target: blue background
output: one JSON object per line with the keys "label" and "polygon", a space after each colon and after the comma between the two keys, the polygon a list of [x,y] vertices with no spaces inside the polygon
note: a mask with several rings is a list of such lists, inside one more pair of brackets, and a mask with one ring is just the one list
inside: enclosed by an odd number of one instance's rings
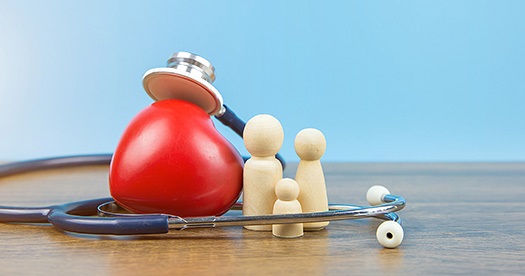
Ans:
{"label": "blue background", "polygon": [[[163,66],[173,51],[190,51],[205,57],[216,66],[217,79],[214,84],[222,93],[226,103],[246,120],[259,113],[270,113],[280,120],[286,132],[282,153],[288,160],[297,160],[293,147],[294,136],[301,128],[314,127],[324,131],[328,146],[324,161],[523,161],[525,154],[525,1],[130,1],[5,1],[0,1],[0,161],[67,154],[112,152],[132,116],[153,101],[142,90],[141,79],[147,69]],[[223,127],[217,127],[242,153],[246,153],[241,139]]]}

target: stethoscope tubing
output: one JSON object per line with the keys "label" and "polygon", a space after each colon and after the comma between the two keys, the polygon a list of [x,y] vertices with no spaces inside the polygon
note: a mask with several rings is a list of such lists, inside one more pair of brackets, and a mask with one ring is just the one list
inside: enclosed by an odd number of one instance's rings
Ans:
{"label": "stethoscope tubing", "polygon": [[[374,206],[362,206],[339,204],[330,204],[330,211],[294,214],[247,216],[217,216],[182,218],[177,216],[162,214],[113,214],[117,217],[94,217],[101,214],[100,206],[113,203],[113,198],[102,198],[44,207],[16,207],[0,206],[0,222],[33,223],[50,223],[62,231],[90,234],[125,235],[154,234],[162,234],[167,233],[171,230],[179,230],[191,228],[235,226],[270,224],[280,224],[359,219],[371,217],[386,220],[391,220],[401,223],[400,218],[394,213],[404,208],[406,202],[403,197],[394,195],[384,195],[385,204]],[[241,203],[237,203],[232,209],[237,210],[242,207]]]}
{"label": "stethoscope tubing", "polygon": [[[99,212],[99,206],[113,202],[113,198],[103,198],[38,208],[8,207],[0,206],[0,222],[49,223],[63,231],[88,234],[123,235],[164,234],[172,230],[180,230],[192,228],[201,228],[271,224],[281,224],[325,221],[348,220],[372,217],[387,220],[391,220],[401,223],[399,217],[394,213],[404,208],[405,204],[405,198],[394,195],[385,195],[384,199],[387,203],[376,206],[362,206],[339,204],[330,204],[330,211],[320,212],[274,215],[244,216],[217,216],[182,218],[177,216],[162,214],[122,214],[115,217],[94,217]],[[242,203],[237,203],[233,209],[238,209]],[[27,209],[31,209],[29,214],[24,213]]]}
{"label": "stethoscope tubing", "polygon": [[[0,206],[0,222],[21,223],[50,223],[54,226],[64,231],[91,234],[127,235],[148,234],[161,234],[177,229],[177,230],[200,227],[242,226],[247,225],[278,224],[313,222],[321,221],[346,220],[370,217],[401,222],[398,216],[394,213],[404,208],[406,200],[402,197],[393,195],[385,195],[383,199],[385,203],[377,206],[362,206],[338,204],[330,204],[330,211],[308,213],[273,215],[249,216],[219,216],[182,218],[177,216],[162,214],[131,215],[127,214],[111,214],[98,208],[114,201],[112,198],[103,198],[42,207],[22,207]],[[96,165],[109,165],[113,154],[94,154],[56,157],[24,161],[0,165],[0,177],[4,177],[33,171],[69,167]],[[232,110],[225,106],[225,112],[215,117],[242,137],[245,124]],[[242,208],[242,203],[238,202],[232,209]],[[285,163],[281,156],[275,156],[280,160],[284,167]],[[107,218],[108,214],[117,216]],[[107,217],[95,217],[102,215]]]}
{"label": "stethoscope tubing", "polygon": [[74,215],[85,216],[97,215],[96,210],[98,206],[114,199],[110,198],[100,198],[98,199],[94,199],[83,201],[73,202],[60,205],[55,205],[40,207],[27,207],[5,206],[0,206],[0,222],[9,223],[48,223],[50,213],[56,210],[59,210],[63,212],[67,212]]}
{"label": "stethoscope tubing", "polygon": [[[244,130],[246,123],[235,114],[232,109],[231,109],[225,105],[223,105],[224,111],[223,113],[219,115],[215,115],[215,118],[221,122],[223,124],[233,130],[236,134],[242,138]],[[282,156],[278,153],[276,157],[281,163],[284,170],[286,164]],[[243,157],[245,161],[250,157]]]}
{"label": "stethoscope tubing", "polygon": [[[105,153],[103,154],[81,155],[64,156],[31,160],[16,162],[0,165],[0,177],[4,177],[33,171],[60,168],[95,165],[109,165],[112,158],[112,153]],[[216,115],[215,117],[223,124],[231,129],[242,138],[245,125],[245,122],[236,115],[231,109],[224,105],[225,111],[222,115]],[[286,163],[280,154],[277,154],[276,157],[281,163],[284,169]],[[245,162],[249,157],[243,157]]]}
{"label": "stethoscope tubing", "polygon": [[96,165],[109,165],[111,161],[112,155],[111,153],[106,153],[102,154],[80,155],[62,156],[15,162],[0,165],[0,177],[5,177],[29,172],[36,171],[60,168]]}
{"label": "stethoscope tubing", "polygon": [[330,211],[290,214],[268,215],[246,216],[235,216],[203,217],[190,218],[170,217],[168,220],[169,228],[178,230],[190,228],[236,226],[272,224],[281,224],[302,223],[326,221],[348,220],[372,217],[388,220],[393,220],[401,224],[400,218],[393,213],[404,208],[406,202],[403,197],[394,195],[385,195],[384,199],[387,203],[375,206],[361,206],[338,204],[330,204]]}

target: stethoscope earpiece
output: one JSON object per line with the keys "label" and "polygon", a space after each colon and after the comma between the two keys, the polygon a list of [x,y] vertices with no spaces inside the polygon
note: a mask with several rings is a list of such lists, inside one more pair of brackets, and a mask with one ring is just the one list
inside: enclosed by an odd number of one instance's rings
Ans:
{"label": "stethoscope earpiece", "polygon": [[147,71],[143,77],[143,87],[150,97],[154,100],[179,99],[191,102],[199,106],[210,115],[221,115],[224,113],[223,100],[222,96],[212,84],[215,79],[215,70],[211,63],[202,57],[188,52],[175,52],[167,63],[167,67],[154,68]]}

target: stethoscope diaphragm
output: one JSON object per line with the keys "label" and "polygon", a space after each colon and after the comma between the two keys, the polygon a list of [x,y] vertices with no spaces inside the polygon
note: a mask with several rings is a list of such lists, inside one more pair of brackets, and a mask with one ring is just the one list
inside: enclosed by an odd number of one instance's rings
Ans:
{"label": "stethoscope diaphragm", "polygon": [[167,67],[154,68],[147,71],[143,77],[143,87],[150,97],[156,101],[170,99],[177,99],[189,101],[199,106],[210,115],[221,115],[224,111],[222,96],[212,84],[215,79],[214,68],[209,61],[201,57],[191,53],[185,52],[175,52],[167,63]]}

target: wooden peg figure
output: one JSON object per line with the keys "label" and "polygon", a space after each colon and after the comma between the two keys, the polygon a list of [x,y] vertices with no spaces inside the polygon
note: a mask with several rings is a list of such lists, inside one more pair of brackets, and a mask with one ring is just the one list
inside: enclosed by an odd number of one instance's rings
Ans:
{"label": "wooden peg figure", "polygon": [[[275,193],[278,199],[275,202],[273,209],[273,214],[293,214],[302,213],[301,205],[297,199],[300,192],[297,182],[289,178],[284,178],[277,182],[275,189]],[[303,223],[297,223],[295,224],[280,224],[272,225],[272,232],[274,236],[285,238],[295,238],[303,236]]]}
{"label": "wooden peg figure", "polygon": [[[243,185],[243,215],[259,215],[272,214],[274,204],[277,199],[275,192],[275,184],[282,178],[283,170],[280,162],[275,157],[282,146],[284,138],[284,133],[281,125],[279,121],[271,115],[262,114],[254,117],[247,122],[243,134],[244,143],[247,150],[253,156],[244,164]],[[272,225],[254,225],[252,226],[245,226],[246,229],[257,231],[272,231]]]}
{"label": "wooden peg figure", "polygon": [[[296,136],[294,143],[295,151],[300,158],[300,162],[298,166],[295,179],[299,185],[301,193],[299,194],[298,199],[302,207],[303,212],[313,212],[328,211],[328,202],[324,174],[320,160],[326,149],[326,141],[322,132],[316,129],[308,128],[300,131]],[[304,223],[304,231],[316,231],[324,229],[329,223],[327,222],[316,222],[312,223]]]}

